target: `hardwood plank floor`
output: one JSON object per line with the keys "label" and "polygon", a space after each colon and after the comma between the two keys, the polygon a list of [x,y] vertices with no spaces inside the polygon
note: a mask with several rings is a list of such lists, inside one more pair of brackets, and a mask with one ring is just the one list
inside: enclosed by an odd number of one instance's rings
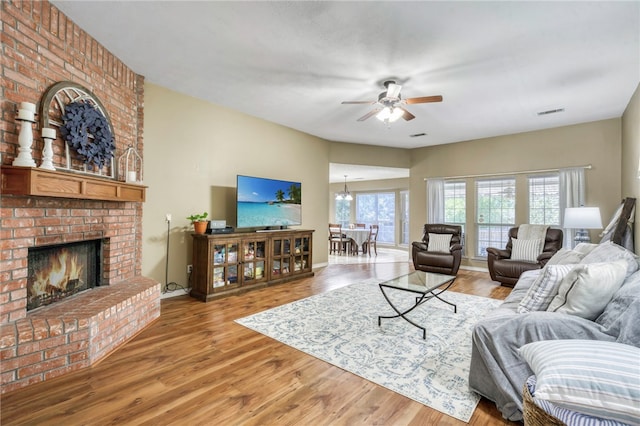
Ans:
{"label": "hardwood plank floor", "polygon": [[[158,425],[460,425],[464,423],[250,330],[233,322],[238,318],[369,278],[384,280],[412,271],[410,262],[368,262],[363,264],[332,264],[317,271],[314,277],[205,303],[183,296],[162,300],[162,317],[117,351],[93,367],[7,394],[1,397],[1,425],[104,425],[113,424]],[[503,299],[511,290],[491,281],[486,273],[461,270],[452,291]],[[494,404],[483,398],[469,423],[473,425],[514,425],[502,419]]]}

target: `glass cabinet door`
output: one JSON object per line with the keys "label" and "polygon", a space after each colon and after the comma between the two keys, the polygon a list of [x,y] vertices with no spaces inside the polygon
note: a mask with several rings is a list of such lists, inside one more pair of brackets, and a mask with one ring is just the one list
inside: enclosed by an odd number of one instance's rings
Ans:
{"label": "glass cabinet door", "polygon": [[277,279],[290,274],[291,239],[287,238],[273,238],[272,243],[271,275],[270,279]]}
{"label": "glass cabinet door", "polygon": [[211,284],[213,291],[222,291],[238,284],[238,241],[221,241],[213,243],[212,252],[212,269]]}
{"label": "glass cabinet door", "polygon": [[310,269],[309,248],[309,237],[296,237],[292,240],[294,241],[293,248],[293,272],[298,272],[305,271]]}
{"label": "glass cabinet door", "polygon": [[257,281],[266,280],[265,268],[267,243],[266,239],[261,240],[252,240],[244,241],[242,245],[243,249],[243,264],[242,268],[243,272],[243,284],[250,284]]}

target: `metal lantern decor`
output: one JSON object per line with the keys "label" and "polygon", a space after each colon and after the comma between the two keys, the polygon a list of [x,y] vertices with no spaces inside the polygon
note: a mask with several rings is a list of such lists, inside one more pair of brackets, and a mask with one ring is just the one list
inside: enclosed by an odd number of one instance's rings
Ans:
{"label": "metal lantern decor", "polygon": [[118,163],[118,168],[120,179],[126,182],[135,183],[143,182],[143,170],[142,159],[136,150],[136,149],[130,146],[125,151],[119,158]]}

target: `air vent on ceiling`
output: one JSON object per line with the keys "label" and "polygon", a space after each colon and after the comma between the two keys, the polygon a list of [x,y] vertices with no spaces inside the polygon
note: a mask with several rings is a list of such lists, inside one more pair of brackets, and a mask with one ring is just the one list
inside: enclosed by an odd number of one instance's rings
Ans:
{"label": "air vent on ceiling", "polygon": [[415,133],[417,134],[412,134],[408,136],[413,138],[416,137],[420,137],[428,135],[425,133]]}
{"label": "air vent on ceiling", "polygon": [[562,112],[564,111],[564,108],[556,108],[558,109],[554,109],[538,112],[537,115],[540,116],[547,115]]}

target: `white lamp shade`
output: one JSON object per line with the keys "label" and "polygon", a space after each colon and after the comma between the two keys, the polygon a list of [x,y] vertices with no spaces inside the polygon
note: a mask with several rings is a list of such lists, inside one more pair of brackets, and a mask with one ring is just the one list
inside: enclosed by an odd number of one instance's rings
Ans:
{"label": "white lamp shade", "polygon": [[563,227],[569,229],[603,229],[599,207],[577,207],[575,208],[566,208],[565,211]]}

